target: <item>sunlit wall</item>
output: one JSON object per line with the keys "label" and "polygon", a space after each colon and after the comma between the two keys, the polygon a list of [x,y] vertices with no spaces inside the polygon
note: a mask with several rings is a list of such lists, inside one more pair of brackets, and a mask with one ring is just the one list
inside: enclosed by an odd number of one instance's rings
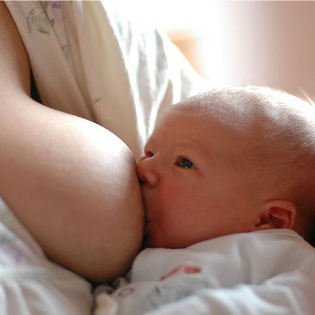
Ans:
{"label": "sunlit wall", "polygon": [[154,1],[150,0],[136,0],[134,1],[126,1],[125,8],[142,19],[160,26],[166,30],[173,41],[180,47],[192,64],[206,79],[211,87],[239,84],[260,84],[282,89],[299,95],[303,89],[310,96],[315,97],[315,2],[293,1],[227,1],[195,0],[191,1],[165,0]]}

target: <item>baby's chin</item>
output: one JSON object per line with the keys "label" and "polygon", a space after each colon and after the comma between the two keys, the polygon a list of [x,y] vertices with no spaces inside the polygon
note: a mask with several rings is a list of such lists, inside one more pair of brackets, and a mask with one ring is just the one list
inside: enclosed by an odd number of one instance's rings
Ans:
{"label": "baby's chin", "polygon": [[149,223],[146,219],[145,221],[144,232],[143,236],[142,249],[148,248],[150,243],[150,233],[148,232],[148,228],[147,228],[149,224]]}
{"label": "baby's chin", "polygon": [[161,247],[163,246],[158,246],[158,244],[151,239],[149,235],[145,235],[143,239],[143,243],[142,247],[143,249],[148,248],[156,248]]}
{"label": "baby's chin", "polygon": [[146,248],[153,248],[162,247],[159,241],[158,233],[153,229],[152,222],[148,221],[145,226],[144,232],[143,243],[143,249]]}
{"label": "baby's chin", "polygon": [[169,242],[163,237],[163,233],[161,229],[160,228],[156,229],[154,228],[153,224],[149,224],[147,229],[146,227],[143,240],[143,249],[146,248],[173,248]]}
{"label": "baby's chin", "polygon": [[163,248],[174,249],[185,248],[199,242],[206,240],[207,239],[199,239],[195,241],[188,237],[181,237],[180,235],[165,233],[163,233],[163,227],[157,226],[159,225],[154,226],[154,224],[149,224],[145,230],[143,242],[143,248]]}

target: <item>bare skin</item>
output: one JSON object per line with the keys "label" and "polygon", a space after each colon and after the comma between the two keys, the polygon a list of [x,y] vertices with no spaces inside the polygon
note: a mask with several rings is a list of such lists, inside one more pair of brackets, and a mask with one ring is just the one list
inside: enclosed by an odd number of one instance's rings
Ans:
{"label": "bare skin", "polygon": [[0,57],[0,102],[1,106],[0,125],[0,195],[14,213],[39,243],[49,257],[64,266],[92,280],[110,280],[126,271],[140,248],[143,231],[143,208],[138,180],[136,175],[134,159],[131,152],[123,142],[107,130],[89,121],[48,108],[32,100],[30,96],[30,67],[28,57],[16,27],[4,3],[0,1],[0,46],[2,47]]}

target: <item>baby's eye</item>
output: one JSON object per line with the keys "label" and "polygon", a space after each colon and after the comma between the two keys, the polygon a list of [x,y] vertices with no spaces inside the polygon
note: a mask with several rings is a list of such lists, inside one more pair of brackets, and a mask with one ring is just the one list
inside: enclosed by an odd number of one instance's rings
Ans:
{"label": "baby's eye", "polygon": [[196,168],[194,164],[189,160],[185,158],[181,158],[179,162],[177,164],[179,167],[187,169]]}

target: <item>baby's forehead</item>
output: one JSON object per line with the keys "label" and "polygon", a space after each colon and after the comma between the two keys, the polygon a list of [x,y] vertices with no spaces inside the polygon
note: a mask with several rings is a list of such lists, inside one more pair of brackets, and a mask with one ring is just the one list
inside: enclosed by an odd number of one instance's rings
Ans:
{"label": "baby's forehead", "polygon": [[240,131],[245,132],[245,125],[252,124],[250,125],[255,125],[254,121],[258,117],[246,117],[246,114],[242,108],[233,108],[232,104],[218,104],[210,102],[205,102],[198,99],[192,98],[173,105],[164,113],[164,123],[168,121],[171,123],[177,119],[181,119],[185,117],[189,117],[198,123],[206,130],[207,129],[210,131],[220,126],[231,130],[235,129]]}
{"label": "baby's forehead", "polygon": [[[169,128],[175,130],[178,128],[183,129],[181,128],[189,129],[191,133],[197,133],[209,131],[213,128],[213,124],[210,118],[213,118],[209,112],[205,112],[198,104],[193,104],[189,103],[181,102],[170,107],[162,116],[159,122],[162,128]],[[213,121],[218,123],[218,120]]]}
{"label": "baby's forehead", "polygon": [[184,136],[188,139],[203,139],[203,145],[207,146],[215,139],[225,144],[231,142],[229,146],[234,147],[233,142],[237,143],[244,140],[244,136],[247,136],[248,132],[241,129],[241,124],[236,128],[199,104],[190,102],[182,102],[175,105],[168,109],[161,118],[162,118],[155,131],[155,135],[159,136],[164,133],[165,136],[177,135]]}

